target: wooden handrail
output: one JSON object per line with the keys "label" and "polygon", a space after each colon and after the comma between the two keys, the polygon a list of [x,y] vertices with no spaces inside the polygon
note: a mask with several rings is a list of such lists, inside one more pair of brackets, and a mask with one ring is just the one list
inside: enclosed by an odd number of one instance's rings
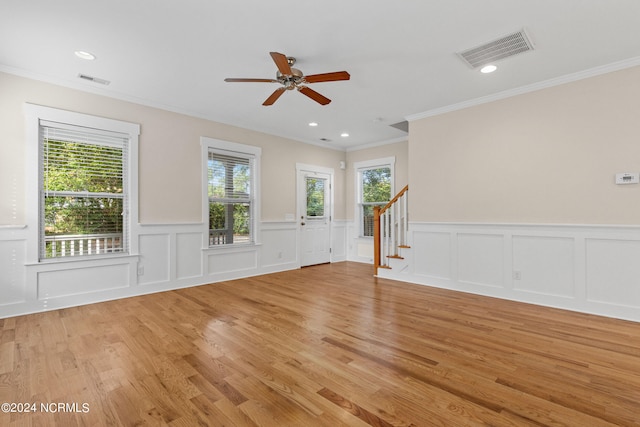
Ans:
{"label": "wooden handrail", "polygon": [[377,275],[378,269],[381,265],[381,237],[380,216],[383,214],[401,198],[408,190],[409,186],[407,185],[390,200],[384,207],[374,206],[373,210],[374,216],[374,227],[373,231],[374,243],[374,275]]}
{"label": "wooden handrail", "polygon": [[[391,201],[387,203],[384,207],[380,208],[379,213],[380,215],[384,213],[387,210],[401,197],[408,191],[409,186],[407,184]],[[374,220],[375,222],[375,218],[374,216]],[[374,211],[375,213],[375,208]]]}

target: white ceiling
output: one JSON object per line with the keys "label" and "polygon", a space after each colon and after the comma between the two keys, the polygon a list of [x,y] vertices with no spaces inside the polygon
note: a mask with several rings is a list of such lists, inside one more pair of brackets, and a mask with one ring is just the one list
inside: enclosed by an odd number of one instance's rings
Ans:
{"label": "white ceiling", "polygon": [[[0,0],[0,70],[92,92],[307,142],[345,149],[405,139],[407,134],[389,126],[415,115],[446,109],[473,100],[581,73],[640,64],[640,1],[636,0],[329,0],[317,1],[239,0]],[[296,91],[288,91],[270,108],[260,105],[278,86],[270,83],[224,83],[226,77],[275,78],[276,67],[268,52],[275,51],[297,58],[296,67],[308,74],[347,70],[352,80],[311,84],[312,88],[333,100],[323,107]],[[498,72],[484,75],[464,64],[455,53],[492,40],[525,28],[535,45],[535,50],[500,61]],[[79,72],[110,81],[108,87],[78,79]],[[77,49],[92,52],[98,58],[93,61],[80,60],[73,54]],[[312,121],[320,123],[316,128],[307,126]],[[348,132],[351,137],[341,138],[341,132]]]}

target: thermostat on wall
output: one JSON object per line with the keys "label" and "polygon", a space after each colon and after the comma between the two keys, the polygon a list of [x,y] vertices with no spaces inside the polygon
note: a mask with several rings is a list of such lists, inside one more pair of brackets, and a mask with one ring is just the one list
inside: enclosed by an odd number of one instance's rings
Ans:
{"label": "thermostat on wall", "polygon": [[638,184],[640,181],[640,173],[620,173],[616,174],[616,184]]}

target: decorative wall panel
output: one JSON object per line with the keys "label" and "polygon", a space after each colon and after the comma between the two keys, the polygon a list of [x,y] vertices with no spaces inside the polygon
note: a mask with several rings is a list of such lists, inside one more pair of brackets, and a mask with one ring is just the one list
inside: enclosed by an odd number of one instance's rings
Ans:
{"label": "decorative wall panel", "polygon": [[575,240],[570,238],[529,236],[513,236],[512,240],[513,260],[513,270],[512,274],[513,288],[522,291],[554,296],[571,298],[575,297],[574,262],[574,252]]}
{"label": "decorative wall panel", "polygon": [[586,294],[588,301],[620,306],[627,306],[640,309],[640,241],[605,239],[586,239]]}
{"label": "decorative wall panel", "polygon": [[176,274],[176,279],[184,279],[198,277],[202,276],[203,272],[202,259],[202,242],[203,237],[201,232],[182,232],[176,233],[175,244]]}
{"label": "decorative wall panel", "polygon": [[415,254],[419,250],[418,259],[429,260],[425,262],[416,263],[415,268],[415,274],[422,276],[448,280],[452,279],[451,256],[451,237],[449,233],[439,232],[426,232],[418,231],[413,234],[413,242],[412,247],[415,247]]}
{"label": "decorative wall panel", "polygon": [[504,285],[504,280],[503,269],[504,265],[503,246],[503,236],[496,234],[481,234],[459,233],[457,241],[458,279],[461,283],[465,283],[475,285],[492,286],[499,287]]}
{"label": "decorative wall panel", "polygon": [[164,234],[142,234],[139,238],[139,248],[140,252],[139,269],[140,267],[138,283],[142,285],[151,283],[166,282],[170,280],[170,235],[166,233]]}

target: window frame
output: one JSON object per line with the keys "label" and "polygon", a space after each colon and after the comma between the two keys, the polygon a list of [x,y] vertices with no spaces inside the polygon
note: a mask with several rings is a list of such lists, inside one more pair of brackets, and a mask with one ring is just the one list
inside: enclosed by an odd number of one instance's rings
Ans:
{"label": "window frame", "polygon": [[395,156],[369,160],[354,163],[355,177],[356,200],[354,212],[354,217],[358,227],[358,237],[365,239],[373,239],[373,236],[365,236],[364,231],[363,206],[363,194],[362,175],[364,171],[374,169],[384,168],[388,167],[390,170],[390,185],[391,191],[390,198],[393,198],[396,193],[395,186]]}
{"label": "window frame", "polygon": [[[259,228],[260,220],[260,207],[261,203],[260,192],[260,172],[261,154],[262,150],[260,147],[221,140],[204,136],[201,137],[202,159],[202,211],[203,233],[203,248],[216,250],[255,246],[260,244],[260,232]],[[251,194],[249,195],[250,205],[250,215],[249,224],[250,234],[248,242],[212,245],[209,244],[209,214],[208,173],[209,169],[208,165],[209,155],[210,152],[215,152],[220,154],[234,157],[251,159],[251,169],[250,186]]]}
{"label": "window frame", "polygon": [[[24,108],[26,123],[26,160],[28,165],[38,165],[27,167],[26,187],[27,210],[26,215],[28,244],[27,245],[27,264],[59,263],[63,262],[87,260],[93,260],[134,255],[138,253],[138,149],[140,129],[140,125],[134,123],[33,104],[25,103]],[[41,122],[49,122],[100,130],[128,135],[127,154],[125,167],[128,172],[127,189],[129,196],[127,223],[123,225],[129,228],[128,239],[128,251],[124,252],[97,254],[68,257],[61,257],[40,259],[41,232],[40,227],[40,186],[41,174],[40,147],[40,130]]]}

